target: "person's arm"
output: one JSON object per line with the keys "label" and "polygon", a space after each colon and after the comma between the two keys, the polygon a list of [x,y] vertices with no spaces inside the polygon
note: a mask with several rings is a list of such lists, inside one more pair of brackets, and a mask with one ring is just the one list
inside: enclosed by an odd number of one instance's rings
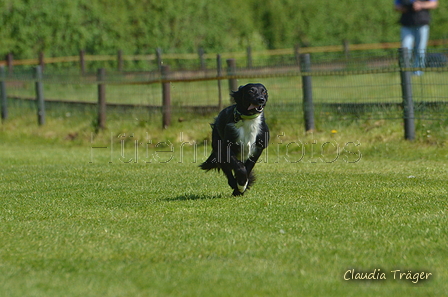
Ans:
{"label": "person's arm", "polygon": [[438,7],[438,1],[436,1],[432,0],[434,1],[415,1],[413,4],[413,8],[415,11],[419,11],[423,9],[429,10],[434,9]]}
{"label": "person's arm", "polygon": [[396,0],[394,3],[394,7],[395,11],[402,13],[406,13],[408,10],[408,8],[400,3],[402,2],[398,0],[398,1]]}
{"label": "person's arm", "polygon": [[396,4],[395,7],[395,11],[402,13],[406,13],[408,10],[408,8],[400,4]]}

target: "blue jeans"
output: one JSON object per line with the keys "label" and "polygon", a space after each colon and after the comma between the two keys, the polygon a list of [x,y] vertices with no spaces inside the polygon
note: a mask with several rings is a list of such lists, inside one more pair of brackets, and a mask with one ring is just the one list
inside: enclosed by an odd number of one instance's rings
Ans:
{"label": "blue jeans", "polygon": [[425,68],[425,56],[427,44],[429,37],[429,25],[423,25],[421,26],[405,27],[401,27],[401,40],[402,48],[407,48],[409,51],[414,53],[413,57],[414,57],[413,67],[421,68]]}

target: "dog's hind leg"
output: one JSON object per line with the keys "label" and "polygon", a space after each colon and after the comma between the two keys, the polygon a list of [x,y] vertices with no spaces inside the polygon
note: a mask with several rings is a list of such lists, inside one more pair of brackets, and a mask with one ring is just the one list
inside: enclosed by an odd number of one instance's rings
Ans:
{"label": "dog's hind leg", "polygon": [[233,189],[236,189],[237,187],[237,182],[233,174],[233,172],[231,166],[228,164],[221,164],[221,168],[223,172],[226,176],[228,181],[228,185]]}
{"label": "dog's hind leg", "polygon": [[246,170],[243,164],[237,160],[231,163],[233,164],[225,163],[221,163],[221,168],[226,176],[227,177],[229,186],[234,190],[233,193],[234,196],[239,196],[243,194],[247,187],[249,181],[247,175]]}
{"label": "dog's hind leg", "polygon": [[219,165],[217,161],[216,155],[213,151],[208,158],[208,159],[200,165],[198,166],[203,170],[204,170],[208,171],[214,169],[218,169],[219,172]]}

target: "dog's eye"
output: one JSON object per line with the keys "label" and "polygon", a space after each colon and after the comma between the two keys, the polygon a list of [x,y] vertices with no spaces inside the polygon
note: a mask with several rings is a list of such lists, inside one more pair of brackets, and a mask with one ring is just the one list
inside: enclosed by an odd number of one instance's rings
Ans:
{"label": "dog's eye", "polygon": [[252,88],[249,90],[249,94],[253,94],[257,91],[253,88]]}

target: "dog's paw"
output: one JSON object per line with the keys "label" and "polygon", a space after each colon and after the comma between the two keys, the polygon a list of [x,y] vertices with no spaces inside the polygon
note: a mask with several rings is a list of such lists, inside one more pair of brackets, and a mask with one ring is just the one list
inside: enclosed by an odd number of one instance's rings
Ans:
{"label": "dog's paw", "polygon": [[244,195],[244,192],[240,192],[239,190],[234,190],[232,194],[234,196],[240,196]]}
{"label": "dog's paw", "polygon": [[247,180],[244,185],[240,185],[238,182],[237,185],[239,192],[244,193],[244,192],[246,189],[248,185],[248,180]]}
{"label": "dog's paw", "polygon": [[249,181],[247,179],[244,185],[239,185],[241,184],[237,183],[237,189],[234,189],[233,196],[240,196],[244,194],[244,193],[247,188],[248,184]]}

